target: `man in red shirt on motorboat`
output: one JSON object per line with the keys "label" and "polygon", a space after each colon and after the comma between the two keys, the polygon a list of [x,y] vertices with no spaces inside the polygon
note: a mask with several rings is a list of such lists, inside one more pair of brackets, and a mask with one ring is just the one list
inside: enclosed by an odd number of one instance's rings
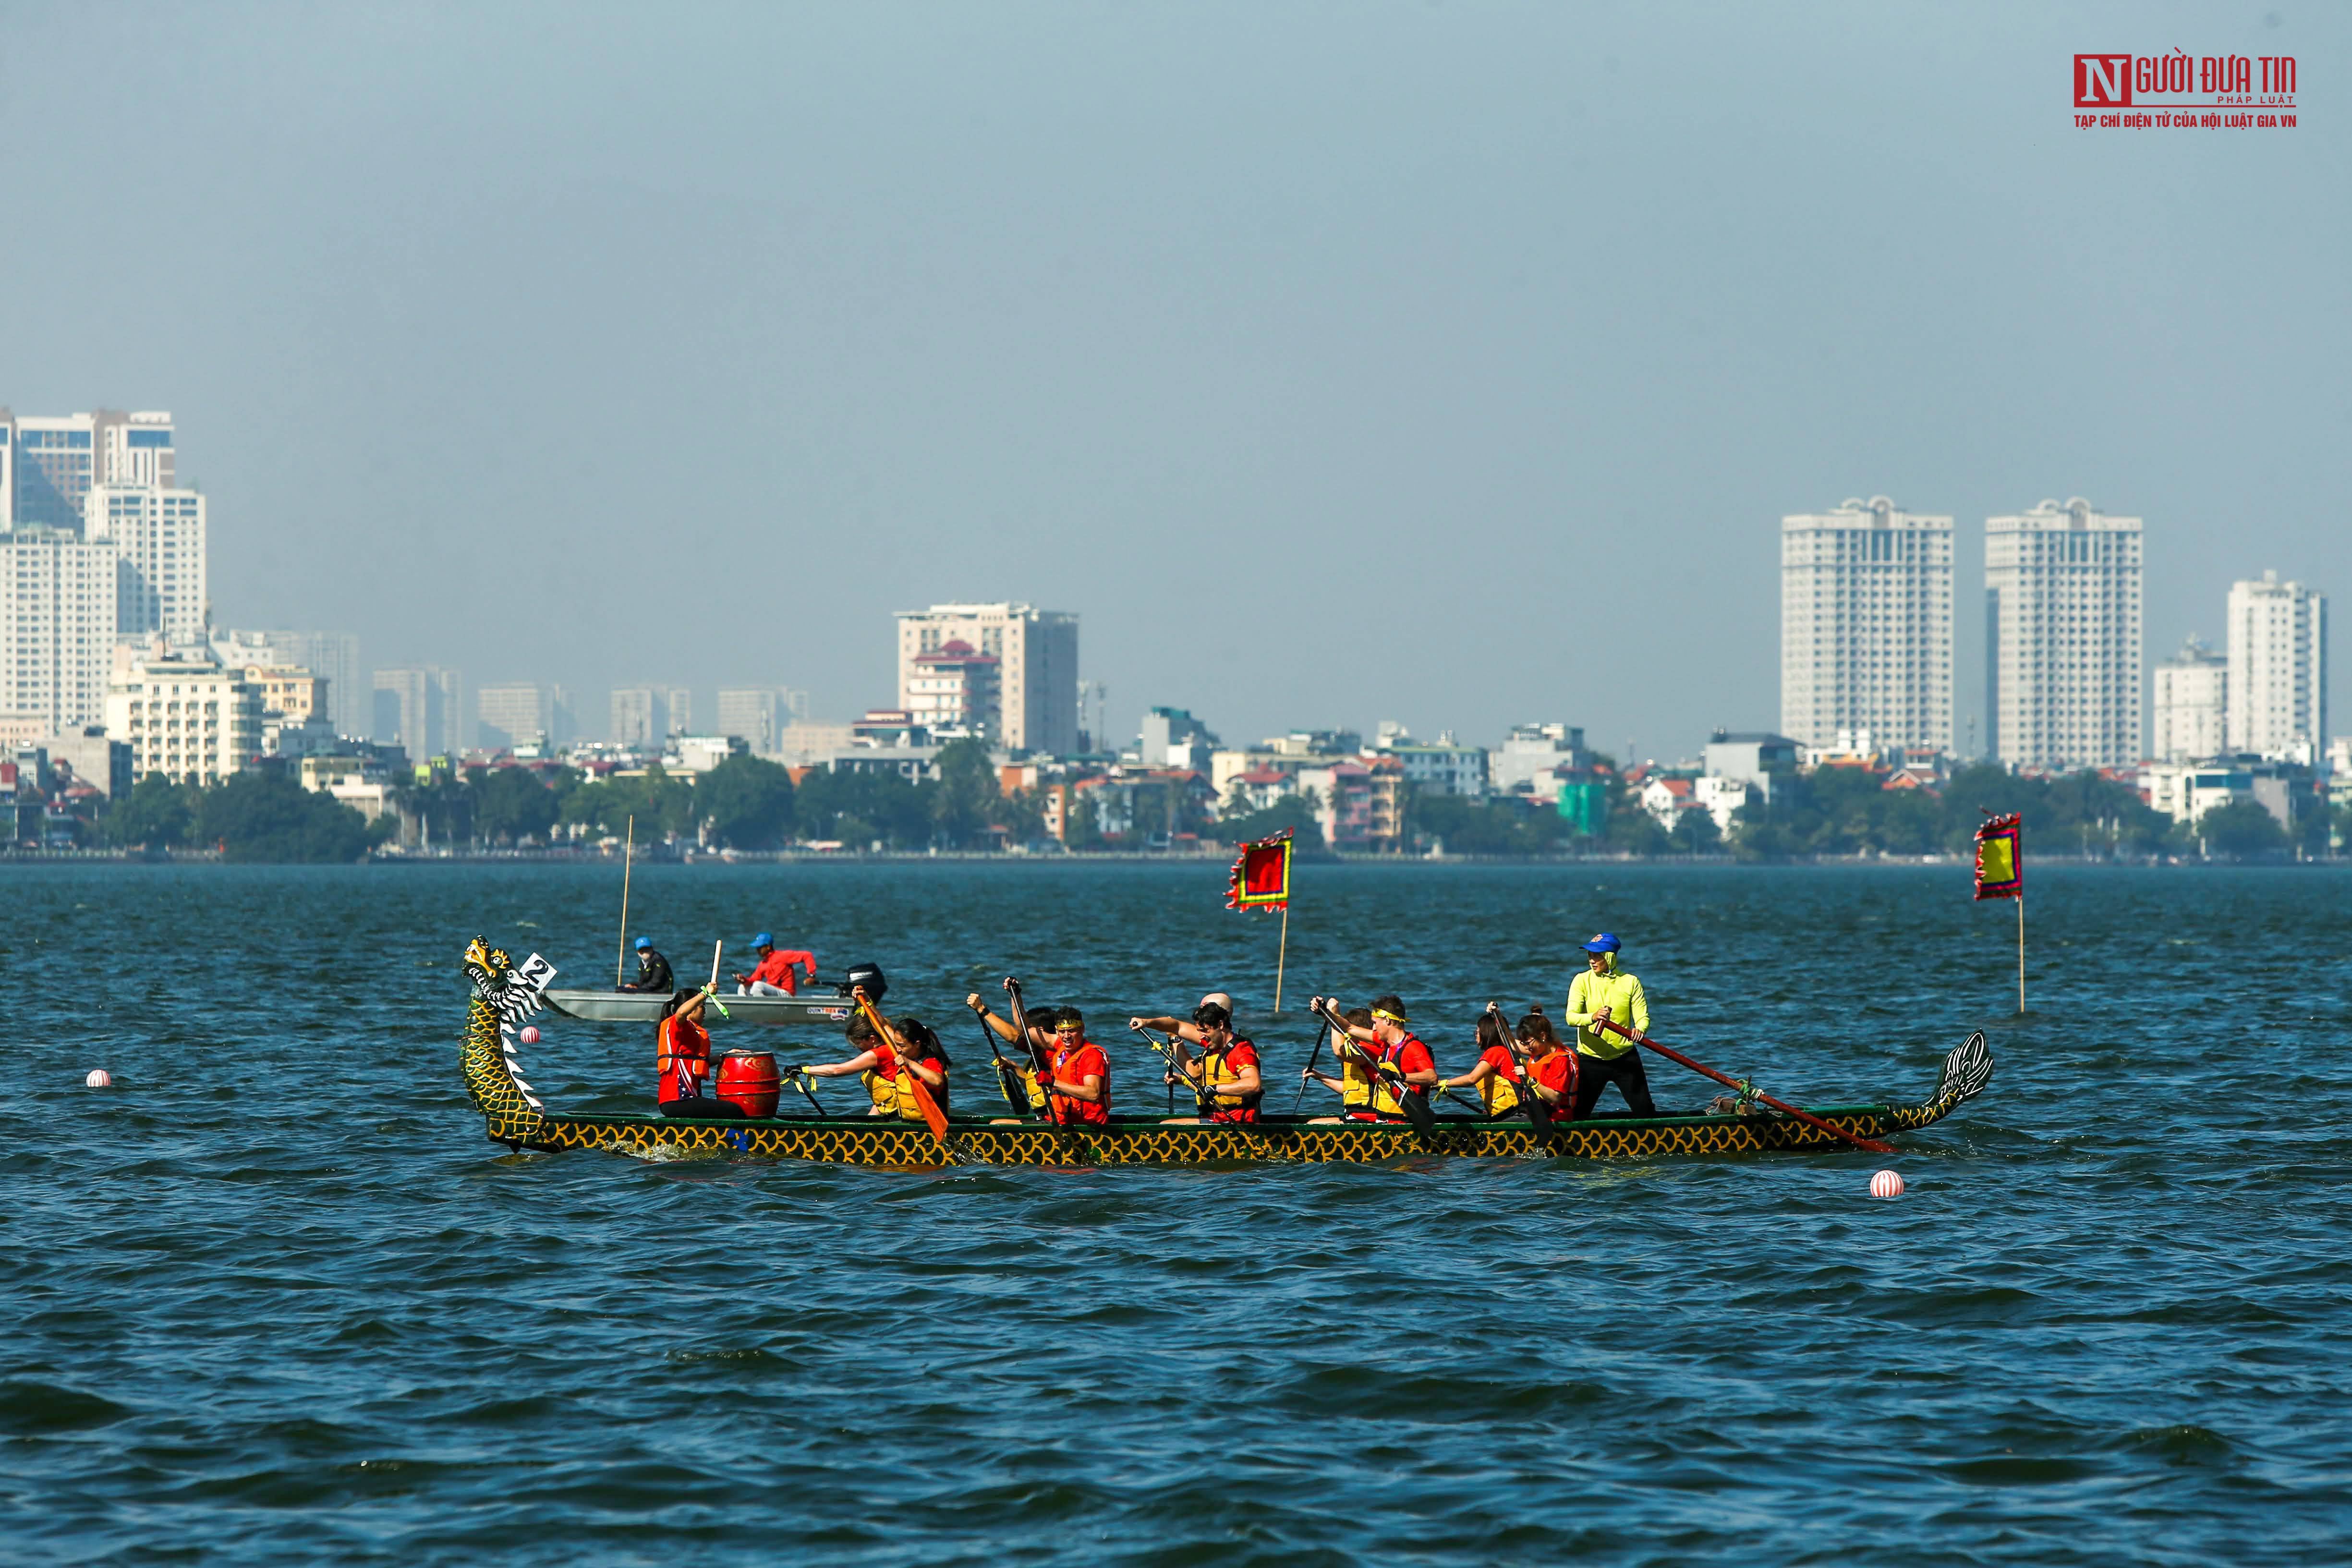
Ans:
{"label": "man in red shirt on motorboat", "polygon": [[739,994],[749,996],[793,996],[797,994],[796,970],[803,971],[813,980],[817,971],[812,952],[775,949],[772,933],[764,931],[754,936],[751,943],[759,961],[750,973],[738,973]]}

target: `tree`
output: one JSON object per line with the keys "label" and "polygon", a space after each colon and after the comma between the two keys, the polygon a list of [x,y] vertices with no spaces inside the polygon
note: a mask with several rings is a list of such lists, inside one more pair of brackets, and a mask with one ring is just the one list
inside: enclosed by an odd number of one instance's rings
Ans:
{"label": "tree", "polygon": [[615,776],[578,786],[561,802],[561,820],[580,825],[600,834],[621,837],[634,816],[635,839],[641,843],[656,841],[669,834],[691,834],[695,827],[693,785],[689,780],[671,778],[657,762],[635,777]]}
{"label": "tree", "polygon": [[1506,795],[1478,798],[1414,792],[1407,807],[1412,833],[1440,841],[1449,854],[1531,856],[1555,852],[1560,847],[1570,825],[1553,808],[1528,797]]}
{"label": "tree", "polygon": [[113,804],[105,819],[108,837],[118,846],[153,848],[179,847],[191,842],[194,823],[194,801],[201,793],[169,782],[161,772],[152,772],[140,780],[125,798]]}
{"label": "tree", "polygon": [[349,863],[362,858],[375,838],[362,814],[328,795],[306,790],[280,775],[239,772],[205,795],[196,814],[199,837],[221,842],[226,860],[243,863]]}
{"label": "tree", "polygon": [[1318,803],[1312,791],[1282,795],[1263,809],[1223,816],[1215,826],[1220,837],[1237,842],[1271,837],[1286,828],[1291,828],[1296,852],[1319,852],[1326,847],[1317,816]]}
{"label": "tree", "polygon": [[2273,815],[2256,801],[2236,800],[2209,809],[2196,820],[2193,831],[2209,853],[2244,859],[2279,852],[2287,847],[2287,835]]}
{"label": "tree", "polygon": [[495,842],[518,844],[530,837],[546,840],[557,818],[557,801],[551,791],[528,768],[508,767],[477,771],[470,782],[473,828],[484,838]]}
{"label": "tree", "polygon": [[723,847],[742,849],[770,849],[781,847],[791,832],[794,815],[794,793],[789,771],[778,763],[745,753],[734,753],[698,777],[694,787],[695,808],[711,838]]}
{"label": "tree", "polygon": [[940,751],[935,764],[940,777],[929,799],[930,816],[940,839],[950,847],[964,847],[979,838],[985,828],[998,825],[1003,797],[1000,781],[984,742],[968,739],[952,742]]}
{"label": "tree", "polygon": [[1670,844],[1667,832],[1648,811],[1638,805],[1625,810],[1612,810],[1603,835],[1604,840],[1613,848],[1637,856],[1654,856],[1664,852]]}
{"label": "tree", "polygon": [[919,848],[929,843],[929,792],[937,785],[913,784],[894,769],[854,769],[815,771],[805,775],[794,795],[794,813],[803,837],[819,840],[835,839],[860,847],[877,839],[897,847]]}
{"label": "tree", "polygon": [[1676,853],[1696,855],[1719,853],[1723,845],[1723,837],[1710,812],[1703,807],[1680,811],[1668,837],[1672,847]]}

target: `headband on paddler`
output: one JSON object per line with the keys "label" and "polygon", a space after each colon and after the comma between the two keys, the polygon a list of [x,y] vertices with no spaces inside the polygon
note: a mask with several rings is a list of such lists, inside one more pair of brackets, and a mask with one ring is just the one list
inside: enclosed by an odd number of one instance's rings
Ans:
{"label": "headband on paddler", "polygon": [[1374,1008],[1371,1015],[1376,1018],[1384,1018],[1401,1024],[1410,1022],[1403,1014],[1384,1008]]}

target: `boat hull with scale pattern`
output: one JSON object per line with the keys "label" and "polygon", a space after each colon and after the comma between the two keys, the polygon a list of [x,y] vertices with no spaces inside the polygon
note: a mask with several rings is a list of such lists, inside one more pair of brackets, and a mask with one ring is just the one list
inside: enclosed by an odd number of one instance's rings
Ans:
{"label": "boat hull with scale pattern", "polygon": [[[464,963],[474,989],[462,1057],[467,1085],[491,1140],[517,1150],[599,1149],[654,1157],[745,1155],[908,1170],[964,1164],[1072,1166],[1292,1163],[1380,1163],[1435,1157],[1626,1159],[1842,1151],[1853,1146],[1815,1126],[1776,1113],[1594,1118],[1538,1131],[1522,1117],[1494,1121],[1444,1118],[1426,1135],[1402,1122],[1324,1122],[1275,1116],[1257,1123],[1168,1124],[1155,1119],[1114,1119],[1105,1126],[1065,1126],[981,1117],[950,1117],[944,1145],[920,1122],[866,1117],[687,1120],[647,1114],[549,1111],[521,1075],[516,1032],[542,1005],[546,968],[536,956],[520,969],[477,939]],[[1931,1125],[1983,1089],[1992,1067],[1981,1033],[1948,1054],[1936,1095],[1919,1106],[1848,1105],[1809,1108],[1810,1112],[1855,1138],[1879,1140]]]}

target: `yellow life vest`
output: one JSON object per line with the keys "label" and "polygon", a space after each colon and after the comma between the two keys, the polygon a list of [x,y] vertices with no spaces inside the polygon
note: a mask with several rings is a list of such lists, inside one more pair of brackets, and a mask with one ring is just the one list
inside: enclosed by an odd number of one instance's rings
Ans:
{"label": "yellow life vest", "polygon": [[1517,1110],[1520,1103],[1520,1096],[1515,1081],[1498,1069],[1481,1081],[1479,1086],[1486,1110],[1489,1117],[1498,1117]]}
{"label": "yellow life vest", "polygon": [[[1234,1036],[1225,1047],[1213,1051],[1204,1045],[1200,1047],[1203,1076],[1202,1080],[1204,1089],[1238,1082],[1243,1075],[1229,1065],[1228,1058],[1235,1046],[1249,1045],[1255,1052],[1254,1043]],[[1209,1110],[1255,1109],[1263,1098],[1263,1073],[1261,1068],[1261,1089],[1257,1095],[1246,1098],[1237,1096],[1221,1097],[1207,1095]]]}
{"label": "yellow life vest", "polygon": [[[914,1091],[912,1068],[901,1058],[898,1076],[893,1079],[886,1079],[876,1069],[867,1069],[862,1076],[875,1109],[871,1113],[910,1121],[925,1120]],[[943,1088],[931,1090],[933,1099],[945,1111],[946,1093]]]}
{"label": "yellow life vest", "polygon": [[1349,1047],[1340,1050],[1343,1106],[1349,1108],[1363,1107],[1371,1100],[1370,1071],[1358,1052],[1364,1049],[1360,1042],[1349,1042]]}

